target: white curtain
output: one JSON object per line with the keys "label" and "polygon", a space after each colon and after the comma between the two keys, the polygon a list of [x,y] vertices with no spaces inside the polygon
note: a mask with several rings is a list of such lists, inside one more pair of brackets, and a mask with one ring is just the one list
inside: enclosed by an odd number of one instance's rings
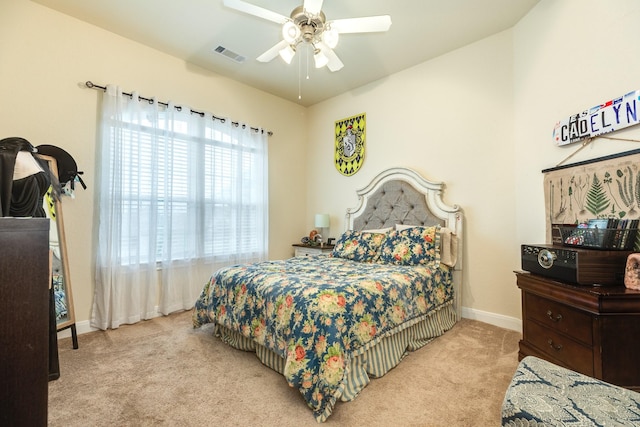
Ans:
{"label": "white curtain", "polygon": [[213,272],[223,265],[267,260],[268,236],[267,134],[262,130],[214,118],[208,113],[194,113],[188,106],[163,105],[154,100],[141,100],[136,92],[126,96],[118,86],[109,85],[104,93],[101,114],[99,147],[97,153],[98,172],[97,205],[98,225],[95,292],[90,326],[105,329],[192,307],[206,281]]}

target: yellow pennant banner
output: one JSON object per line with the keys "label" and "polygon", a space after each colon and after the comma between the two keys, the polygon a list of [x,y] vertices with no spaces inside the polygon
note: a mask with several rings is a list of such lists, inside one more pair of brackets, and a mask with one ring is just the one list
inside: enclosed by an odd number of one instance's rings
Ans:
{"label": "yellow pennant banner", "polygon": [[339,120],[335,122],[335,150],[334,159],[337,170],[342,174],[348,176],[354,175],[361,167],[365,157],[366,121],[366,114],[363,113],[358,115]]}

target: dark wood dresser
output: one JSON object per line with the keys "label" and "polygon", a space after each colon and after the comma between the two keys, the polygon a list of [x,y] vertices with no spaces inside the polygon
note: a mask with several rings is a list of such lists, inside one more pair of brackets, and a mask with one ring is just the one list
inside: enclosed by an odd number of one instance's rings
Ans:
{"label": "dark wood dresser", "polygon": [[601,380],[635,390],[640,390],[640,291],[631,290],[622,286],[583,286],[570,284],[525,272],[516,272],[517,284],[522,294],[523,337],[519,345],[519,359],[532,355]]}
{"label": "dark wood dresser", "polygon": [[47,416],[49,368],[49,317],[50,311],[49,220],[42,218],[21,219],[0,217],[0,362],[0,426],[47,426]]}

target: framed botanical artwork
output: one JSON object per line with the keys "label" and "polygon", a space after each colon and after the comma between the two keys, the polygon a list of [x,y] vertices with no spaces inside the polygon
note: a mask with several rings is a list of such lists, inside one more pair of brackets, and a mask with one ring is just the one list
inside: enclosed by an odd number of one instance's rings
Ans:
{"label": "framed botanical artwork", "polygon": [[340,173],[346,176],[354,175],[361,167],[365,157],[366,123],[366,113],[361,114],[336,121],[335,124],[335,143],[334,160],[336,168]]}
{"label": "framed botanical artwork", "polygon": [[[587,224],[591,221],[601,220],[600,227],[607,220],[616,221],[616,229],[623,224],[640,219],[640,149],[628,151],[567,165],[560,166],[543,170],[547,237],[547,241],[558,241],[552,230],[557,225]],[[636,248],[640,242],[636,241]]]}

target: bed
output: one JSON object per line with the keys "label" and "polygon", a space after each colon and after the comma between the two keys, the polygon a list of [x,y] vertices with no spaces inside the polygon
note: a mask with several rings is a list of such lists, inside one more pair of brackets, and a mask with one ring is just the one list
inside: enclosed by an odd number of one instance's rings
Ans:
{"label": "bed", "polygon": [[463,217],[460,207],[443,202],[444,184],[427,180],[414,171],[406,168],[391,168],[380,173],[364,188],[357,191],[359,202],[357,207],[347,210],[345,220],[346,228],[330,255],[309,256],[226,267],[214,273],[204,287],[195,305],[193,316],[194,328],[213,322],[215,334],[224,342],[240,350],[253,351],[264,364],[282,374],[290,386],[300,391],[318,422],[323,422],[330,416],[336,402],[353,400],[373,378],[382,376],[399,363],[409,352],[417,350],[450,329],[460,317]]}

